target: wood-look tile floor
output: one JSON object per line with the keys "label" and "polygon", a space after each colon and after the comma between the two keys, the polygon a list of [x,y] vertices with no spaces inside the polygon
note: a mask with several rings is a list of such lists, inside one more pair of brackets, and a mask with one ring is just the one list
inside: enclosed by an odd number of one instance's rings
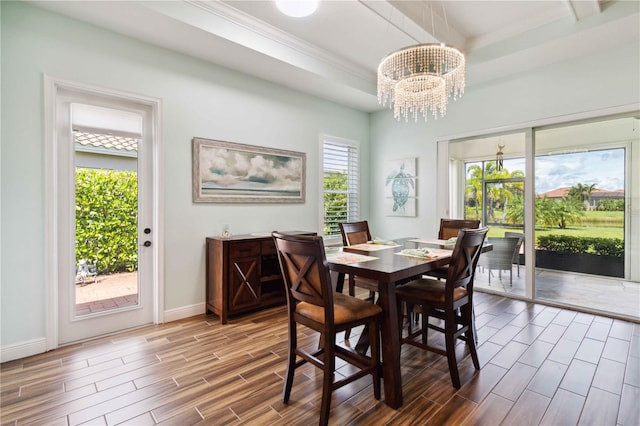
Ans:
{"label": "wood-look tile floor", "polygon": [[[319,371],[310,365],[297,371],[290,404],[283,404],[281,398],[286,356],[287,329],[284,306],[232,319],[225,327],[211,314],[127,332],[63,348],[43,354],[2,364],[0,376],[1,425],[76,425],[80,424],[181,425],[217,425],[238,424],[310,425],[317,424],[321,384]],[[463,385],[459,391],[451,387],[445,358],[408,345],[402,347],[404,405],[396,411],[374,398],[368,376],[334,393],[330,423],[337,425],[461,424],[512,425],[636,425],[640,424],[640,325],[477,292],[475,307],[479,339],[480,371],[475,371],[461,342],[459,366]],[[318,337],[310,333],[301,335],[301,340],[312,348]]]}

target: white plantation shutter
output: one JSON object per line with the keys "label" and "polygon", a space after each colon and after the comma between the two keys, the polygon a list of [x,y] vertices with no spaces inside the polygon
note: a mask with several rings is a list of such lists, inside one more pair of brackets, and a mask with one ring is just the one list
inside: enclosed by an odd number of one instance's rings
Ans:
{"label": "white plantation shutter", "polygon": [[324,138],[323,143],[323,207],[323,233],[324,237],[341,236],[338,223],[356,221],[360,219],[359,196],[359,159],[357,142],[328,138]]}

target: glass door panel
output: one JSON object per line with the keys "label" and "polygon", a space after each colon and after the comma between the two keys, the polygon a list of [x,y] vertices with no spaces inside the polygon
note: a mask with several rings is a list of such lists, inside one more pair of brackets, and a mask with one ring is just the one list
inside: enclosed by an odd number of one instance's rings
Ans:
{"label": "glass door panel", "polygon": [[137,139],[133,138],[75,131],[75,251],[76,265],[75,292],[76,316],[96,314],[105,311],[138,305],[138,204]]}
{"label": "glass door panel", "polygon": [[[487,237],[494,244],[497,250],[482,254],[476,273],[475,286],[493,291],[515,293],[519,295],[525,295],[524,256],[519,254],[523,248],[522,244],[511,245],[512,238],[518,239],[524,230],[525,133],[518,132],[491,137],[450,143],[450,155],[464,164],[464,190],[464,210],[461,216],[465,219],[481,220],[481,225],[490,227]],[[515,237],[508,234],[517,233]],[[500,158],[498,152],[502,153]]]}
{"label": "glass door panel", "polygon": [[535,238],[536,272],[535,297],[594,310],[638,317],[639,296],[637,284],[627,280],[625,260],[626,228],[625,206],[630,186],[626,177],[629,172],[628,152],[631,123],[629,118],[623,119],[592,122],[535,131],[536,156],[535,161],[536,219]]}

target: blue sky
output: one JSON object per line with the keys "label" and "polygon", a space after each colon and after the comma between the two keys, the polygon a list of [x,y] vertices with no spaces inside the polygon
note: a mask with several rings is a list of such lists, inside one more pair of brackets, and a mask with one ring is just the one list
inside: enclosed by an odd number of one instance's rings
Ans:
{"label": "blue sky", "polygon": [[[562,187],[569,187],[579,183],[586,184],[596,183],[596,189],[611,190],[624,189],[624,149],[609,149],[584,152],[538,156],[536,160],[536,194],[544,193]],[[504,166],[509,172],[516,170],[525,170],[525,160],[521,159],[505,159]]]}

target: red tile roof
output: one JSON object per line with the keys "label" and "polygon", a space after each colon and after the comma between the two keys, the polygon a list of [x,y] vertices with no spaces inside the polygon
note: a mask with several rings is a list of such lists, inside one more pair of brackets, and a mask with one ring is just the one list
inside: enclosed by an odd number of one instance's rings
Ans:
{"label": "red tile roof", "polygon": [[[622,189],[611,191],[607,190],[595,189],[591,193],[591,198],[624,198],[624,190]],[[567,195],[571,187],[562,187],[541,194],[537,194],[538,197],[557,198],[561,198]]]}

